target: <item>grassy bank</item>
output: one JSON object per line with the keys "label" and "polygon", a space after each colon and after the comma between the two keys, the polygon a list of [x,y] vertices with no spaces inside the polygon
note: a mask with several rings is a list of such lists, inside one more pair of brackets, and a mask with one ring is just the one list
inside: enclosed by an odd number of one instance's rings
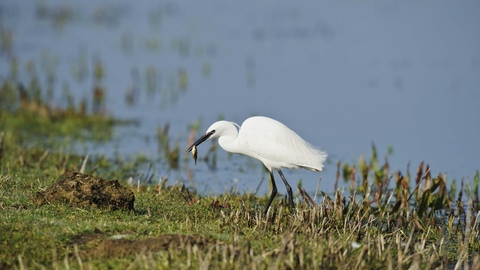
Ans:
{"label": "grassy bank", "polygon": [[[329,195],[320,193],[315,201],[301,189],[296,200],[296,210],[289,209],[282,198],[277,198],[266,218],[261,215],[268,196],[260,197],[249,194],[229,194],[207,197],[192,193],[172,179],[149,186],[127,185],[126,176],[138,174],[139,168],[148,166],[148,161],[140,157],[127,161],[110,159],[103,156],[90,156],[85,167],[86,158],[67,146],[73,141],[109,140],[117,122],[102,114],[87,114],[78,109],[41,112],[42,104],[26,100],[24,105],[0,112],[0,269],[46,268],[77,269],[117,268],[122,269],[155,268],[203,268],[250,269],[261,268],[284,269],[366,268],[381,269],[480,267],[480,232],[478,189],[478,172],[471,182],[467,180],[448,186],[444,175],[433,177],[428,165],[421,164],[414,175],[390,172],[388,163],[380,164],[374,146],[372,157],[368,159],[362,158],[355,164],[338,164],[338,183],[343,178],[350,186],[350,190]],[[74,206],[64,203],[37,205],[33,199],[38,192],[45,190],[65,174],[73,171],[83,171],[108,179],[119,179],[121,184],[128,187],[135,195],[134,210],[121,210],[113,211],[108,208]]]}
{"label": "grassy bank", "polygon": [[[426,268],[447,268],[460,265],[479,266],[478,222],[474,216],[470,218],[453,216],[453,221],[436,214],[419,216],[415,207],[396,209],[393,203],[370,204],[361,199],[355,201],[338,193],[332,198],[325,196],[321,203],[314,206],[299,198],[296,210],[290,211],[282,200],[278,200],[267,218],[260,216],[267,199],[244,195],[227,195],[219,197],[202,197],[191,193],[179,186],[162,185],[139,189],[131,187],[135,194],[135,211],[111,211],[106,209],[71,207],[66,204],[57,204],[38,206],[31,201],[37,191],[43,190],[56,180],[55,169],[45,170],[21,167],[8,169],[2,166],[0,179],[1,191],[0,202],[1,206],[0,267],[5,268],[35,268],[39,267],[56,268],[94,269],[100,267],[131,268],[194,268],[211,266],[217,268],[359,268],[407,268],[412,266]],[[469,212],[473,210],[471,206],[464,209]]]}

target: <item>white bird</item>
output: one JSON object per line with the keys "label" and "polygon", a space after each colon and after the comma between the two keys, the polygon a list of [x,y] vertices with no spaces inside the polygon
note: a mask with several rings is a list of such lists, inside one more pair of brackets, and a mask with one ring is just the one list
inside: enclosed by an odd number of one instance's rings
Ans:
{"label": "white bird", "polygon": [[218,138],[219,145],[227,152],[243,154],[254,158],[262,162],[268,170],[272,188],[271,194],[263,214],[266,215],[269,208],[277,192],[277,188],[275,182],[272,169],[276,169],[281,177],[286,187],[289,198],[289,203],[292,209],[294,208],[292,189],[282,173],[281,168],[296,169],[303,168],[311,171],[318,172],[322,171],[323,164],[327,157],[327,153],[318,149],[303,139],[293,131],[279,121],[267,117],[259,116],[249,118],[244,121],[241,127],[237,123],[226,121],[219,121],[214,123],[207,129],[206,133],[192,144],[186,151],[187,153],[203,142],[209,139]]}

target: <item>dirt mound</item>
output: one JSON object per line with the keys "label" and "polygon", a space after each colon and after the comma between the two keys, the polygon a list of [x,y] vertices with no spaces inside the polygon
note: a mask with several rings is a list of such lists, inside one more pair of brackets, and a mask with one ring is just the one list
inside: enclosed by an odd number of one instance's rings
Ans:
{"label": "dirt mound", "polygon": [[192,245],[203,246],[209,241],[204,236],[198,235],[186,235],[167,234],[159,236],[140,240],[132,239],[108,239],[103,241],[94,249],[86,252],[87,257],[104,258],[109,258],[122,257],[130,255],[137,254],[144,252],[157,252],[168,249],[170,247],[176,247],[183,250],[188,244]]}
{"label": "dirt mound", "polygon": [[98,243],[109,237],[109,234],[100,230],[96,228],[95,229],[93,233],[83,233],[76,235],[72,236],[70,240],[70,243],[84,246],[88,247],[89,246],[98,246]]}
{"label": "dirt mound", "polygon": [[33,200],[37,205],[56,203],[66,203],[71,206],[76,207],[92,207],[109,208],[113,210],[121,209],[124,210],[133,210],[135,197],[132,191],[125,187],[121,186],[117,180],[106,180],[95,176],[76,172],[64,174],[62,179],[54,183],[45,191],[36,193]]}

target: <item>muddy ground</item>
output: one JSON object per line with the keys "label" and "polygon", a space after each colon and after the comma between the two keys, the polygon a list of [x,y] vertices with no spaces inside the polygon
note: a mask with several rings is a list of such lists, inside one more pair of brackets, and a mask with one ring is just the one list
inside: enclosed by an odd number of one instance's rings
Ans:
{"label": "muddy ground", "polygon": [[83,258],[101,258],[105,259],[110,258],[121,258],[129,255],[133,255],[143,253],[153,253],[172,248],[185,249],[188,245],[192,246],[196,245],[200,247],[205,245],[209,242],[206,237],[199,235],[166,234],[144,239],[128,239],[128,234],[119,239],[115,236],[110,236],[106,233],[95,231],[94,233],[78,235],[72,238],[72,244],[77,244],[85,251],[81,253]]}
{"label": "muddy ground", "polygon": [[92,175],[75,172],[71,172],[62,176],[60,180],[54,183],[44,191],[37,192],[32,200],[38,205],[61,203],[66,203],[70,206],[75,207],[89,207],[108,208],[114,210],[133,210],[135,197],[133,192],[126,187],[121,186],[118,180],[107,180]]}

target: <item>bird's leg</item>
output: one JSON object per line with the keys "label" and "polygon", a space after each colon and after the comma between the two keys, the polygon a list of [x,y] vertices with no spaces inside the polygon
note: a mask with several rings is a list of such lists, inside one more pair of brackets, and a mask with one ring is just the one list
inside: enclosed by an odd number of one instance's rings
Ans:
{"label": "bird's leg", "polygon": [[294,208],[294,204],[293,200],[292,189],[290,185],[288,183],[286,179],[280,169],[278,169],[278,172],[282,179],[286,187],[289,199],[289,203],[291,207],[292,211]]}
{"label": "bird's leg", "polygon": [[274,172],[269,171],[269,177],[271,182],[272,188],[271,194],[266,207],[263,213],[263,216],[266,217],[268,210],[271,204],[277,193],[277,189],[274,178],[273,173]]}

